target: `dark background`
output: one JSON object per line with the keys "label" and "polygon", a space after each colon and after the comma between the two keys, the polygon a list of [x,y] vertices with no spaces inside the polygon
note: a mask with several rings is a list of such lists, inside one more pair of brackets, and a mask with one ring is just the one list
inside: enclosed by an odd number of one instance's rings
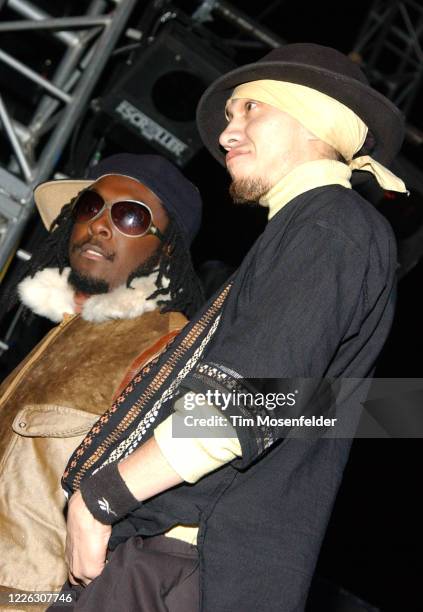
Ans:
{"label": "dark background", "polygon": [[[422,446],[420,440],[356,440],[350,458],[321,553],[317,570],[320,579],[341,586],[384,612],[416,612],[423,609],[420,592],[423,506],[420,490],[422,479]],[[201,189],[205,203],[203,227],[194,247],[194,257],[197,267],[201,269],[205,261],[217,260],[235,268],[265,224],[263,210],[238,208],[231,203],[227,195],[228,180],[225,172],[203,149],[183,169]],[[288,42],[311,42],[332,46],[346,53],[351,52],[372,3],[365,0],[357,0],[353,3],[325,0],[310,2],[305,0],[249,3],[238,0],[232,3]],[[392,331],[378,365],[377,377],[423,377],[422,350],[423,340],[422,309],[423,263],[420,259],[399,282],[397,311]],[[373,187],[369,191],[373,203],[391,222],[400,241],[419,231],[423,223],[423,196],[415,190],[408,199],[401,196],[392,198]],[[60,156],[57,168],[75,176],[80,176],[98,146],[93,110],[87,108],[87,116],[78,124],[74,137]],[[266,47],[245,47],[246,37],[227,25],[216,21],[212,26],[216,38],[236,40],[231,49],[231,60],[236,64],[253,61],[268,51]],[[41,35],[38,53],[22,34],[3,38],[18,57],[30,59],[38,70],[48,73],[52,66],[45,60],[47,49],[54,56],[54,48]],[[25,100],[40,93],[18,80],[11,82],[9,72],[1,70],[0,87],[8,85],[9,101],[17,116],[24,117],[26,112]],[[100,81],[96,95],[104,96],[112,89],[126,57],[116,56],[106,77]],[[32,328],[13,339],[16,348],[24,352],[40,331],[32,320]],[[406,145],[402,155],[420,172],[422,157],[421,147]],[[408,122],[423,129],[421,110],[421,91],[408,114]],[[84,2],[62,2],[60,13],[77,14],[83,10]],[[34,223],[29,227],[24,244],[30,250],[38,237]],[[102,143],[102,155],[118,149],[118,143],[112,139]],[[182,0],[174,4],[190,13],[198,2]],[[133,19],[134,25],[142,16],[146,3],[140,2]],[[46,11],[58,10],[56,3],[45,1]],[[11,358],[0,363],[4,370],[13,363]],[[8,276],[12,280],[18,266],[14,263]],[[143,146],[138,142],[131,146],[138,150]]]}

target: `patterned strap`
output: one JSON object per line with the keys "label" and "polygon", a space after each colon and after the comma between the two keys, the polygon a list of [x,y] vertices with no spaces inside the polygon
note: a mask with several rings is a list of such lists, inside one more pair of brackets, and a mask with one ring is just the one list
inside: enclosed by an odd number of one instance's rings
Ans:
{"label": "patterned strap", "polygon": [[82,479],[88,477],[103,465],[119,459],[134,451],[154,429],[158,420],[162,421],[171,413],[172,405],[171,400],[183,379],[197,363],[218,326],[221,310],[231,287],[230,280],[211,303],[207,303],[194,319],[187,323],[176,337],[163,344],[154,358],[152,346],[149,361],[142,367],[138,366],[138,370],[114,402],[94,424],[82,442],[75,450],[69,460],[62,479],[62,486],[67,493],[71,493],[79,488]]}
{"label": "patterned strap", "polygon": [[125,375],[114,394],[112,402],[115,402],[122,392],[137,373],[142,368],[150,361],[155,358],[165,349],[169,342],[175,338],[180,332],[182,328],[179,328],[171,331],[160,338],[152,345],[145,349],[141,354],[136,357],[129,367]]}

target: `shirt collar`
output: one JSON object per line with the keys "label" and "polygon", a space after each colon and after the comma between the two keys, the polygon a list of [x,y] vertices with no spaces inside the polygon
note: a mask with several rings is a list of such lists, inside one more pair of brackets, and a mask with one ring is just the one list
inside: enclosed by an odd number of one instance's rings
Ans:
{"label": "shirt collar", "polygon": [[337,184],[345,187],[351,189],[351,184],[349,180],[351,176],[351,169],[343,163],[335,160],[323,159],[304,163],[296,167],[278,182],[261,198],[259,203],[269,209],[268,217],[269,221],[280,209],[297,196],[310,190],[321,186]]}

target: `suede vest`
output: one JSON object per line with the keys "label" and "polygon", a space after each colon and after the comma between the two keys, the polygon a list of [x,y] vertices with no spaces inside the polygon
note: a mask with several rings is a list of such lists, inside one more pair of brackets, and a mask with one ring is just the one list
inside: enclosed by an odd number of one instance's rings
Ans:
{"label": "suede vest", "polygon": [[0,389],[0,584],[20,590],[48,591],[60,589],[67,576],[64,553],[66,527],[63,512],[66,500],[60,485],[60,480],[69,457],[91,426],[108,407],[137,356],[143,353],[169,332],[182,328],[186,321],[185,317],[178,313],[161,314],[156,310],[135,318],[92,323],[74,315],[67,316],[61,324],[52,330],[3,383]]}

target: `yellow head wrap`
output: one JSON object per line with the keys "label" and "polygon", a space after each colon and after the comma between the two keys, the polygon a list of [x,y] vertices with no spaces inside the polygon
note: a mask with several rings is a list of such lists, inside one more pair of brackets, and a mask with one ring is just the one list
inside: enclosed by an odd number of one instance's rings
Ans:
{"label": "yellow head wrap", "polygon": [[342,103],[314,89],[301,85],[282,81],[270,80],[259,80],[240,85],[234,89],[230,99],[241,98],[247,98],[268,104],[292,116],[317,137],[324,142],[330,145],[343,156],[351,170],[364,170],[372,173],[383,189],[401,192],[407,192],[404,182],[385,167],[368,155],[352,159],[354,155],[361,149],[367,136],[368,128],[356,114]]}

